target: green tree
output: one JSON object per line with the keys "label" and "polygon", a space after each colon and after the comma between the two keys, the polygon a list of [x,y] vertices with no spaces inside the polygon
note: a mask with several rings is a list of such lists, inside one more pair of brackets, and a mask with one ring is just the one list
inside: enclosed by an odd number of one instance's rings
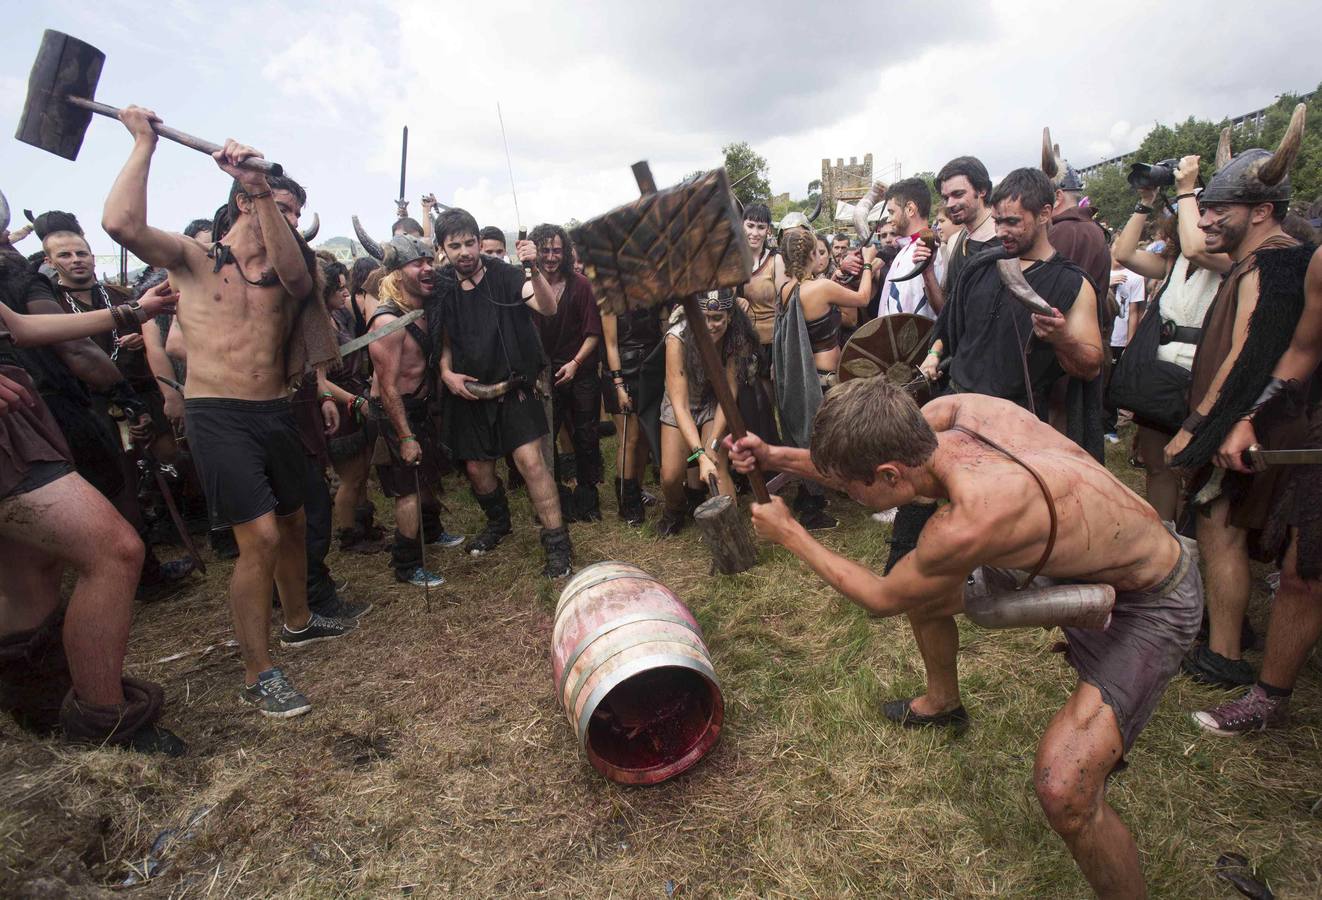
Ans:
{"label": "green tree", "polygon": [[929,171],[917,172],[913,177],[918,178],[924,181],[928,187],[931,200],[931,208],[933,217],[937,207],[941,202],[941,197],[935,182],[935,177],[936,173]]}
{"label": "green tree", "polygon": [[736,196],[742,204],[746,205],[753,202],[766,202],[771,193],[768,178],[769,169],[766,159],[751,149],[747,142],[730,143],[722,148],[726,170]]}
{"label": "green tree", "polygon": [[[1191,117],[1173,126],[1158,124],[1128,159],[1133,162],[1153,163],[1192,154],[1200,155],[1200,169],[1204,182],[1213,175],[1220,132],[1229,122],[1225,119],[1216,123]],[[1295,206],[1306,206],[1322,193],[1322,84],[1308,101],[1307,122],[1301,149],[1290,175]],[[1115,227],[1123,226],[1136,200],[1136,194],[1126,183],[1129,166],[1127,162],[1118,166],[1107,167],[1089,177],[1085,186],[1092,203],[1100,210],[1099,217]],[[1232,132],[1232,151],[1236,153],[1255,147],[1274,149],[1284,132],[1294,107],[1301,99],[1296,95],[1285,94],[1267,109],[1261,127],[1241,127]]]}

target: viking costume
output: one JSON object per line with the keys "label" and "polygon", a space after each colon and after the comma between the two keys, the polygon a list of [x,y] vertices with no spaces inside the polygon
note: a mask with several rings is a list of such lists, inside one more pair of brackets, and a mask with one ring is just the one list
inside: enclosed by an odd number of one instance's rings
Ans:
{"label": "viking costume", "polygon": [[[1043,421],[1047,421],[1047,400],[1053,385],[1065,374],[1052,346],[1034,336],[1031,313],[1013,299],[997,271],[996,262],[1014,257],[997,244],[967,261],[936,325],[936,337],[942,341],[950,367],[946,393],[976,393],[1005,399],[1034,410]],[[1022,274],[1039,296],[1065,315],[1073,305],[1087,274],[1057,252],[1047,260],[1033,262]],[[897,510],[886,574],[916,545],[923,527],[936,510],[936,504],[910,503]],[[1070,406],[1066,435],[1088,450],[1084,437],[1091,431]],[[1101,460],[1101,409],[1099,396],[1095,419],[1098,449],[1093,455]],[[1071,391],[1084,385],[1071,378]]]}
{"label": "viking costume", "polygon": [[1137,424],[1170,435],[1176,433],[1187,416],[1190,373],[1207,311],[1218,290],[1220,276],[1212,270],[1200,268],[1181,255],[1176,258],[1124,352],[1112,375],[1108,388],[1108,399],[1113,407],[1131,410]]}
{"label": "viking costume", "polygon": [[[439,315],[436,302],[429,297],[425,302],[426,313],[423,319],[405,325],[405,339],[416,344],[425,362],[421,380],[413,390],[399,395],[406,419],[409,433],[417,443],[421,455],[415,465],[405,462],[402,454],[401,439],[379,396],[373,397],[370,403],[378,434],[372,460],[384,495],[390,499],[413,496],[423,489],[440,485],[445,455],[432,416],[441,346],[439,333],[434,324]],[[391,547],[392,566],[399,580],[406,580],[422,566],[423,552],[421,541],[431,523],[423,521],[420,533],[409,538],[396,529]],[[383,247],[387,271],[394,273],[410,262],[435,257],[429,245],[414,236],[398,235]],[[368,322],[369,327],[380,318],[401,318],[409,312],[398,298],[381,299]],[[440,533],[433,527],[433,535]]]}
{"label": "viking costume", "polygon": [[[1171,466],[1197,471],[1191,487],[1198,489],[1211,477],[1211,459],[1237,421],[1250,415],[1261,446],[1265,450],[1307,447],[1318,394],[1312,383],[1286,386],[1270,374],[1289,345],[1304,307],[1304,277],[1315,248],[1282,234],[1269,238],[1237,262],[1225,277],[1207,315],[1192,371],[1189,408],[1196,410],[1206,397],[1216,371],[1230,354],[1240,285],[1247,273],[1257,271],[1259,295],[1242,347],[1208,415],[1191,415],[1184,426],[1193,436]],[[1322,577],[1322,520],[1318,519],[1322,484],[1312,466],[1299,466],[1295,472],[1279,466],[1254,475],[1225,472],[1220,491],[1229,501],[1227,523],[1250,532],[1255,556],[1274,559],[1284,552],[1289,526],[1299,528],[1298,570],[1305,579]],[[1236,155],[1219,168],[1200,197],[1200,203],[1273,204],[1287,203],[1291,195],[1288,169],[1298,151],[1303,125],[1302,115],[1297,112],[1276,153],[1254,148]],[[1224,145],[1217,162],[1229,152]]]}
{"label": "viking costume", "polygon": [[[773,340],[773,370],[782,441],[785,445],[803,448],[809,447],[813,423],[823,398],[823,391],[835,383],[835,373],[818,370],[814,360],[814,353],[835,349],[839,342],[841,315],[839,307],[829,305],[826,313],[810,322],[805,319],[800,299],[801,283],[794,282],[784,303],[778,304]],[[819,516],[807,520],[815,528],[828,522],[822,512],[827,504],[825,492],[819,485],[802,482],[794,502],[795,511],[802,515],[814,510]]]}
{"label": "viking costume", "polygon": [[[601,382],[598,363],[599,349],[594,348],[578,365],[574,377],[563,385],[552,385],[553,403],[553,433],[558,434],[562,424],[567,422],[574,450],[576,484],[572,504],[574,520],[587,521],[600,519],[597,485],[601,478],[602,464],[598,426],[601,403]],[[602,334],[601,321],[591,284],[586,277],[571,271],[565,281],[555,315],[538,317],[536,323],[544,351],[549,357],[552,376],[571,360],[575,360],[586,338],[596,336],[599,344]]]}
{"label": "viking costume", "polygon": [[[616,317],[616,335],[620,367],[618,372],[602,382],[602,400],[607,412],[613,415],[621,415],[614,379],[620,378],[633,406],[641,428],[643,423],[645,366],[654,351],[662,347],[663,337],[659,312],[653,308],[641,308],[622,313]],[[622,515],[642,521],[644,514],[641,483],[634,479],[619,479],[617,483],[617,500]],[[654,446],[659,442],[656,432],[659,427],[653,414],[653,424],[650,432],[645,428],[649,443]],[[659,392],[652,390],[658,398],[654,411],[659,407],[659,395],[664,392],[664,361],[662,352]],[[651,365],[649,369],[655,371],[656,365]],[[658,452],[653,459],[660,459]]]}
{"label": "viking costume", "polygon": [[[306,482],[305,453],[289,397],[260,401],[224,397],[185,398],[185,420],[191,448],[214,527],[244,524],[271,512],[282,517],[296,512],[304,505]],[[284,345],[284,383],[296,387],[306,373],[338,360],[335,332],[316,286],[306,297],[290,299],[298,307]],[[232,265],[238,278],[247,280],[228,246],[218,241],[207,251],[217,273]],[[306,268],[315,286],[319,283],[315,255],[295,232]],[[273,270],[251,285],[274,288],[280,281]],[[218,212],[215,234],[223,234],[229,227]]]}
{"label": "viking costume", "polygon": [[[452,371],[475,377],[478,384],[488,387],[489,399],[470,400],[448,392],[444,398],[442,442],[453,460],[496,460],[548,434],[548,420],[535,388],[538,375],[547,364],[531,309],[523,297],[523,269],[493,258],[483,259],[484,275],[471,290],[465,290],[452,265],[438,270],[435,294],[439,307],[438,323],[448,343]],[[498,482],[494,492],[474,494],[488,522],[468,547],[476,556],[494,549],[513,529],[504,485]],[[543,530],[541,539],[550,570],[551,556],[568,561],[572,550],[567,527]]]}
{"label": "viking costume", "polygon": [[772,444],[780,441],[773,400],[775,383],[772,379],[772,350],[777,304],[775,277],[775,262],[778,252],[768,247],[757,262],[749,281],[741,286],[737,293],[747,301],[748,307],[746,314],[758,338],[757,359],[758,390],[740,392],[738,400],[740,412],[749,430],[762,436]]}
{"label": "viking costume", "polygon": [[[36,629],[0,634],[0,709],[10,714],[24,728],[45,735],[62,725],[66,740],[82,743],[136,746],[140,749],[160,749],[175,755],[183,752],[183,744],[171,734],[154,726],[163,705],[163,690],[157,685],[125,678],[122,682],[126,703],[112,707],[93,706],[76,699],[62,642],[63,609],[58,609]],[[0,324],[0,374],[22,385],[38,401],[34,408],[21,404],[0,417],[0,501],[44,487],[73,471],[71,454],[59,429],[25,368],[7,330]],[[8,300],[12,272],[1,272],[6,282],[0,288]]]}

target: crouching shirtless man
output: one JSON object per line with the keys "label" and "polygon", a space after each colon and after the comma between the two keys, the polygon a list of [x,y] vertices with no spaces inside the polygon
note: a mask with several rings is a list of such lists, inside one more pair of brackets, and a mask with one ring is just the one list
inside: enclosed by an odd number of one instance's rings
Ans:
{"label": "crouching shirtless man", "polygon": [[1099,896],[1133,898],[1146,893],[1133,837],[1104,798],[1105,783],[1146,723],[1198,629],[1204,598],[1193,545],[1175,537],[1151,508],[1074,443],[1012,402],[968,393],[937,399],[920,410],[906,392],[882,378],[852,380],[830,391],[817,416],[809,450],[769,446],[752,434],[732,445],[732,461],[740,472],[762,467],[806,476],[849,493],[855,501],[882,511],[921,497],[947,500],[926,525],[916,547],[884,577],[823,547],[794,519],[781,499],[752,507],[758,535],[785,546],[839,592],[878,617],[908,613],[925,638],[919,643],[928,675],[928,694],[904,703],[921,716],[961,710],[956,670],[957,632],[953,616],[963,610],[971,575],[982,566],[1046,575],[1034,585],[1061,582],[1114,586],[1116,597],[1110,625],[1103,630],[1065,627],[1068,661],[1080,674],[1077,688],[1049,724],[1037,751],[1034,775],[1037,794],[1052,828],[1064,839],[1086,879]]}
{"label": "crouching shirtless man", "polygon": [[294,234],[306,193],[296,182],[239,167],[259,152],[230,140],[215,156],[219,168],[233,178],[227,209],[228,228],[218,229],[211,249],[192,239],[147,224],[147,177],[157,138],[151,126],[155,113],[131,105],[119,115],[136,142],[106,201],[102,224],[107,233],[149,265],[166,268],[180,295],[176,325],[187,338],[188,370],[184,391],[186,428],[210,511],[217,524],[232,525],[240,553],[230,582],[230,606],[246,674],[240,698],[269,717],[288,718],[310,711],[311,705],[274,665],[268,652],[273,579],[285,614],[280,645],[289,648],[338,637],[353,629],[354,623],[312,614],[307,605],[304,495],[307,463],[290,402],[289,382],[337,356],[333,328],[316,287],[315,259]]}

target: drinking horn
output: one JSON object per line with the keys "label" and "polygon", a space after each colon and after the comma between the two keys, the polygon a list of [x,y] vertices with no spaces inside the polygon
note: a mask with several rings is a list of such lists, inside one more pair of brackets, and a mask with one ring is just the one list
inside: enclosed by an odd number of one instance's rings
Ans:
{"label": "drinking horn", "polygon": [[861,242],[866,245],[871,239],[871,228],[868,222],[868,215],[872,208],[883,196],[887,187],[885,183],[880,181],[875,181],[861,200],[855,205],[853,213],[853,222]]}

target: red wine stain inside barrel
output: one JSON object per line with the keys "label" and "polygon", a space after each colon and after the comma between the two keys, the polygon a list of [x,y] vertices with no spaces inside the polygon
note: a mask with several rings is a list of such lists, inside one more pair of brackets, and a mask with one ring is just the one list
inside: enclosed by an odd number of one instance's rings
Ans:
{"label": "red wine stain inside barrel", "polygon": [[693,671],[674,666],[643,672],[613,689],[594,713],[589,725],[587,742],[593,752],[611,765],[624,769],[651,769],[675,763],[697,745],[709,731],[713,709],[710,684]]}

